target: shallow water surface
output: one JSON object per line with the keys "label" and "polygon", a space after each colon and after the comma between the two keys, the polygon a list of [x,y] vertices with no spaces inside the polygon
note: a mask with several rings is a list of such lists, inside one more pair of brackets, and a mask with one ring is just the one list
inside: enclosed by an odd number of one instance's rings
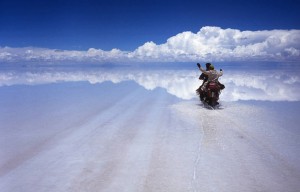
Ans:
{"label": "shallow water surface", "polygon": [[[299,189],[300,169],[299,165],[300,157],[299,127],[300,121],[298,117],[300,107],[299,92],[288,95],[268,95],[268,90],[280,93],[289,85],[297,90],[299,83],[298,76],[284,76],[282,70],[266,77],[256,73],[251,75],[265,81],[265,85],[247,84],[249,76],[242,77],[240,73],[235,75],[244,81],[236,81],[225,76],[221,78],[229,91],[221,93],[221,108],[217,110],[209,110],[200,103],[194,92],[199,84],[197,77],[200,72],[191,70],[150,70],[146,71],[136,70],[125,71],[105,70],[86,70],[1,71],[0,104],[0,190],[9,192],[45,191],[103,191],[107,192],[124,191],[168,191],[172,192],[193,191],[271,191],[288,191],[295,192]],[[270,101],[251,101],[251,94]],[[267,83],[269,79],[278,79],[282,82],[275,85]],[[237,101],[231,97],[235,94],[238,99],[242,98],[246,101]]]}

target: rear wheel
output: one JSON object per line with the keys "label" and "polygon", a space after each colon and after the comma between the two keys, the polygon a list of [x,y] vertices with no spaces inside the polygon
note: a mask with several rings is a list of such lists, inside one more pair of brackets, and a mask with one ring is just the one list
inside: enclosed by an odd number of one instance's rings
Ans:
{"label": "rear wheel", "polygon": [[211,99],[209,103],[210,106],[215,107],[217,105],[215,100],[213,99]]}
{"label": "rear wheel", "polygon": [[212,91],[211,96],[209,103],[210,106],[214,107],[220,103],[216,102],[218,101],[218,93],[217,92],[213,92]]}

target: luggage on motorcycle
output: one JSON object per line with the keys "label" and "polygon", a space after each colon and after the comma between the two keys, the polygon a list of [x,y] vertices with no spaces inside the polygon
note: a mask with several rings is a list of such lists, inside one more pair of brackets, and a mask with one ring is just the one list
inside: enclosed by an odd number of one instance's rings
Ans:
{"label": "luggage on motorcycle", "polygon": [[214,82],[209,82],[207,86],[207,89],[213,91],[219,91],[220,89],[220,85],[219,87],[218,83]]}
{"label": "luggage on motorcycle", "polygon": [[219,82],[218,83],[218,84],[221,90],[223,90],[225,87],[225,85],[224,85]]}

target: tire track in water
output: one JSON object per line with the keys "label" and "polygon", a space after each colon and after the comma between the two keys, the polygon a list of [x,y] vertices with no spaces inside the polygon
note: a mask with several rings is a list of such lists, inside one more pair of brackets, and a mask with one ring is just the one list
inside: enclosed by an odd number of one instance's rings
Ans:
{"label": "tire track in water", "polygon": [[[201,191],[201,189],[199,189],[200,183],[199,185],[200,178],[198,175],[200,170],[199,169],[200,164],[203,157],[205,153],[204,154],[204,149],[211,148],[215,147],[220,145],[219,140],[217,134],[217,130],[216,126],[213,121],[210,120],[213,119],[213,114],[212,114],[214,110],[210,110],[208,111],[201,103],[201,108],[196,108],[197,111],[194,111],[194,114],[196,114],[195,119],[200,119],[197,122],[198,126],[201,127],[201,131],[202,133],[199,144],[197,153],[194,164],[192,181],[191,187],[192,185],[192,191],[195,192]],[[214,186],[210,186],[210,190],[214,191],[218,191]]]}
{"label": "tire track in water", "polygon": [[[125,110],[127,105],[123,105],[121,104],[132,100],[131,98],[140,95],[140,90],[135,89],[127,95],[124,95],[121,100],[120,100],[115,103],[102,106],[99,108],[88,112],[76,119],[75,119],[66,126],[51,135],[41,143],[37,143],[30,151],[26,151],[16,157],[17,161],[10,161],[8,165],[4,166],[1,171],[2,177],[4,180],[6,175],[14,170],[14,174],[21,172],[19,176],[22,176],[22,170],[27,167],[36,164],[36,166],[40,165],[40,170],[34,170],[25,177],[31,180],[33,186],[35,182],[41,183],[52,177],[39,177],[33,176],[33,172],[37,175],[44,174],[41,172],[49,172],[49,175],[58,168],[50,169],[57,164],[64,164],[64,162],[73,162],[74,154],[81,155],[77,152],[85,143],[88,137],[97,132],[97,129],[106,125],[117,117],[123,115],[120,113],[114,113],[116,107],[121,107]],[[75,159],[79,157],[75,155]],[[40,161],[45,160],[45,163]],[[66,148],[63,146],[69,146]],[[57,157],[54,160],[53,157]],[[57,149],[58,148],[64,148],[62,149]]]}
{"label": "tire track in water", "polygon": [[[148,129],[152,129],[154,119],[150,118],[157,113],[157,106],[161,97],[154,97],[147,95],[138,94],[130,97],[128,101],[123,102],[126,109],[129,103],[133,103],[133,105],[123,113],[110,124],[106,125],[105,127],[109,133],[110,137],[101,143],[108,147],[96,153],[86,164],[85,171],[78,175],[76,180],[73,182],[75,186],[71,187],[71,191],[80,191],[84,186],[91,190],[98,188],[103,189],[100,191],[113,191],[120,190],[120,187],[124,187],[117,183],[123,182],[129,178],[133,177],[134,182],[141,182],[136,177],[144,172],[136,167],[135,170],[127,166],[132,164],[132,159],[137,155],[129,151],[134,150],[138,147],[139,138],[144,138],[143,134],[147,134],[149,136],[147,139],[151,146],[151,139],[155,134],[155,128],[149,132]],[[144,166],[146,170],[147,167],[147,160],[142,157]],[[149,148],[140,152],[146,156],[147,156]],[[120,108],[116,104],[116,108],[111,110],[116,113]],[[128,181],[126,187],[130,188],[132,181]],[[135,100],[136,96],[143,98],[141,99]],[[92,170],[92,174],[87,172]],[[141,158],[139,155],[135,158]],[[109,131],[110,128],[115,129]],[[127,170],[126,174],[123,170]],[[132,172],[136,172],[136,174],[132,174]],[[149,134],[152,134],[151,138]]]}
{"label": "tire track in water", "polygon": [[[96,153],[91,157],[85,160],[83,170],[73,182],[73,186],[70,191],[80,191],[84,187],[91,189],[99,187],[104,190],[106,188],[113,182],[114,175],[117,175],[118,169],[122,162],[122,157],[124,157],[130,145],[138,130],[134,130],[131,122],[134,117],[134,112],[141,110],[146,103],[145,98],[134,101],[134,98],[139,97],[142,91],[140,90],[131,94],[126,98],[122,98],[119,103],[109,108],[109,112],[104,112],[109,114],[106,120],[100,119],[98,125],[96,122],[96,132],[90,134],[95,142],[90,142],[91,147],[101,146],[101,145],[106,147],[99,150],[94,152]],[[134,103],[130,107],[128,103]],[[94,181],[96,177],[98,180]]]}

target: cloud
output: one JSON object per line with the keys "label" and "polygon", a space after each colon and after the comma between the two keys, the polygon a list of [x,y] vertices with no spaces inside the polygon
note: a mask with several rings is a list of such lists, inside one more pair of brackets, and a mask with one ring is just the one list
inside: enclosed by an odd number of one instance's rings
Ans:
{"label": "cloud", "polygon": [[4,47],[0,49],[0,60],[3,62],[32,62],[51,63],[82,63],[107,62],[111,62],[118,61],[125,58],[124,55],[127,53],[114,48],[110,51],[105,51],[98,49],[91,48],[86,51],[67,50],[63,50],[51,49],[31,47],[19,48]]}
{"label": "cloud", "polygon": [[[110,81],[114,83],[119,83],[125,81],[133,81],[142,86],[148,90],[152,90],[156,88],[163,88],[169,93],[183,99],[190,99],[197,98],[195,91],[200,85],[202,83],[198,79],[200,72],[196,70],[139,70],[135,69],[107,70],[96,68],[88,69],[84,70],[80,69],[76,70],[67,68],[69,69],[51,70],[46,70],[26,71],[22,70],[18,71],[12,71],[0,72],[0,86],[7,86],[21,84],[31,85],[64,82],[72,82],[85,81],[92,84],[101,83],[106,81]],[[225,71],[220,80],[227,87],[222,92],[220,99],[223,101],[250,100],[283,101],[300,101],[300,77],[298,72],[294,72],[279,70],[275,70],[273,71],[260,71],[251,72],[235,71]]]}
{"label": "cloud", "polygon": [[300,39],[300,30],[282,30],[260,31],[242,31],[234,29],[222,29],[218,27],[202,27],[199,32],[195,34],[191,32],[184,32],[176,35],[176,36],[169,38],[165,44],[157,45],[152,42],[147,43],[135,50],[132,54],[141,59],[151,61],[160,59],[164,61],[185,61],[208,60],[218,61],[241,60],[277,60],[300,59],[300,44],[298,43]]}
{"label": "cloud", "polygon": [[113,62],[118,63],[151,62],[174,62],[219,61],[300,61],[300,30],[274,30],[252,31],[241,31],[237,29],[223,29],[219,27],[206,26],[201,28],[196,34],[189,31],[180,33],[168,39],[162,44],[157,44],[151,41],[144,44],[133,51],[124,51],[117,49],[113,49],[110,51],[106,51],[99,49],[91,48],[86,51],[66,50],[60,50],[43,48],[29,47],[20,48],[0,47],[0,62],[16,62],[20,63],[25,62],[56,63],[102,63]]}

